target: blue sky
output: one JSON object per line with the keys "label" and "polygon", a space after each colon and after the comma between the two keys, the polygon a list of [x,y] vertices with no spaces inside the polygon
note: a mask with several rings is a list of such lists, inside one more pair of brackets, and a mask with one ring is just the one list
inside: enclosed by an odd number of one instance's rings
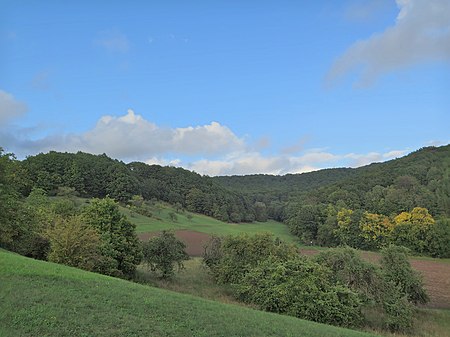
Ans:
{"label": "blue sky", "polygon": [[58,1],[0,1],[0,146],[22,157],[51,150],[103,153],[125,161],[135,160],[183,167],[210,175],[264,173],[279,174],[302,172],[328,167],[359,166],[372,162],[392,159],[424,146],[448,144],[450,139],[450,0],[260,1],[79,1],[70,3]]}

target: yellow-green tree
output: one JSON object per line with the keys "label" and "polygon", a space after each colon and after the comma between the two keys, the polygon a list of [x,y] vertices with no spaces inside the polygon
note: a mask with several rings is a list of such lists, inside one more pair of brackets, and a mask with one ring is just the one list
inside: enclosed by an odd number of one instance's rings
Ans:
{"label": "yellow-green tree", "polygon": [[382,246],[387,242],[390,237],[394,227],[393,223],[387,216],[379,214],[364,212],[362,217],[360,223],[361,236],[365,239],[369,246],[376,248],[380,248]]}
{"label": "yellow-green tree", "polygon": [[50,251],[48,255],[48,260],[57,263],[63,264],[88,270],[95,270],[95,265],[99,258],[99,254],[100,238],[96,230],[91,227],[84,224],[79,216],[74,216],[68,219],[61,219],[56,222],[54,226],[46,230],[45,235],[50,240]]}
{"label": "yellow-green tree", "polygon": [[348,245],[352,247],[356,247],[361,248],[362,241],[362,237],[360,235],[359,222],[362,215],[362,212],[358,210],[354,211],[350,209],[345,208],[341,208],[337,213],[336,218],[337,223],[337,227],[334,232],[334,233],[339,240],[340,244]]}
{"label": "yellow-green tree", "polygon": [[410,212],[403,212],[397,215],[394,219],[395,225],[392,234],[392,240],[395,244],[405,246],[417,252],[421,253],[426,252],[427,246],[427,233],[433,228],[435,221],[426,208],[416,207]]}

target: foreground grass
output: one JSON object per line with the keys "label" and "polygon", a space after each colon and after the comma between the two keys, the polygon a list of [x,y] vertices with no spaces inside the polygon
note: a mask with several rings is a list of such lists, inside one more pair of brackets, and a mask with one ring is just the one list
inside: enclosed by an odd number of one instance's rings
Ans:
{"label": "foreground grass", "polygon": [[371,335],[293,318],[211,301],[188,295],[176,293],[59,265],[30,259],[0,250],[0,336],[193,336],[346,336],[351,337]]}
{"label": "foreground grass", "polygon": [[[131,213],[129,209],[121,207],[121,210],[128,218],[132,222],[136,225],[136,232],[141,233],[154,232],[164,230],[190,230],[209,234],[222,235],[226,235],[244,233],[250,233],[269,232],[282,239],[288,242],[295,242],[299,241],[294,236],[290,234],[288,227],[284,224],[276,221],[270,220],[266,222],[261,222],[232,224],[220,221],[211,217],[185,211],[177,213],[168,204],[159,204],[158,208],[154,209],[152,217],[148,217],[135,213]],[[171,220],[169,213],[176,213],[176,221]],[[189,213],[192,217],[191,219],[187,218]]]}

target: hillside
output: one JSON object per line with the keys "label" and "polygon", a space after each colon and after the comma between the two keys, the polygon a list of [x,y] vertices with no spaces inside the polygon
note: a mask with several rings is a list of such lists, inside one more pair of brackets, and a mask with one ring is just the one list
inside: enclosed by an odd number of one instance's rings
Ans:
{"label": "hillside", "polygon": [[332,169],[327,169],[299,174],[288,174],[280,176],[276,175],[260,174],[237,176],[221,176],[211,178],[216,181],[228,189],[238,192],[243,192],[249,194],[258,194],[267,193],[280,196],[280,198],[286,195],[309,191],[320,187],[325,186],[355,175],[356,171],[350,168],[336,168]]}
{"label": "hillside", "polygon": [[0,281],[2,285],[0,289],[0,335],[5,336],[144,336],[314,336],[340,336],[344,337],[371,336],[360,332],[323,325],[290,317],[267,313],[238,306],[224,304],[133,283],[56,264],[34,260],[0,250]]}
{"label": "hillside", "polygon": [[[385,199],[387,193],[391,192],[388,198],[392,205],[382,210],[385,214],[408,210],[408,207],[420,205],[427,208],[434,214],[450,214],[450,145],[445,146],[423,148],[404,157],[381,163],[376,163],[354,169],[329,169],[300,174],[289,174],[284,176],[258,175],[218,177],[212,179],[229,190],[252,196],[253,199],[262,201],[269,205],[288,200],[297,200],[302,203],[330,203],[335,204],[342,200],[347,206],[354,205],[366,209],[374,208],[367,199]],[[370,197],[365,195],[369,192],[374,192]]]}

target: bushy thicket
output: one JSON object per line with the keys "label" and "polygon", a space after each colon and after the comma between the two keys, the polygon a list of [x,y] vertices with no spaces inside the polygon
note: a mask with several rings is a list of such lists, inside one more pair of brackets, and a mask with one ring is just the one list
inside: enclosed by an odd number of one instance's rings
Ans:
{"label": "bushy thicket", "polygon": [[262,262],[247,272],[242,280],[235,287],[236,297],[245,302],[255,304],[260,308],[267,311],[285,314],[322,323],[349,327],[358,326],[362,323],[361,302],[357,294],[348,288],[332,281],[330,270],[307,258],[296,257],[285,261],[279,261],[270,259]]}
{"label": "bushy thicket", "polygon": [[363,260],[353,248],[340,248],[326,251],[313,258],[301,257],[295,248],[267,234],[259,234],[254,236],[245,235],[229,236],[222,238],[214,237],[205,248],[204,260],[217,282],[231,286],[237,299],[255,305],[264,310],[285,314],[329,324],[344,326],[358,326],[364,323],[363,307],[375,307],[383,312],[386,327],[393,331],[406,330],[412,325],[413,304],[426,303],[427,297],[420,280],[410,267],[404,249],[392,246],[383,251],[381,267]]}

